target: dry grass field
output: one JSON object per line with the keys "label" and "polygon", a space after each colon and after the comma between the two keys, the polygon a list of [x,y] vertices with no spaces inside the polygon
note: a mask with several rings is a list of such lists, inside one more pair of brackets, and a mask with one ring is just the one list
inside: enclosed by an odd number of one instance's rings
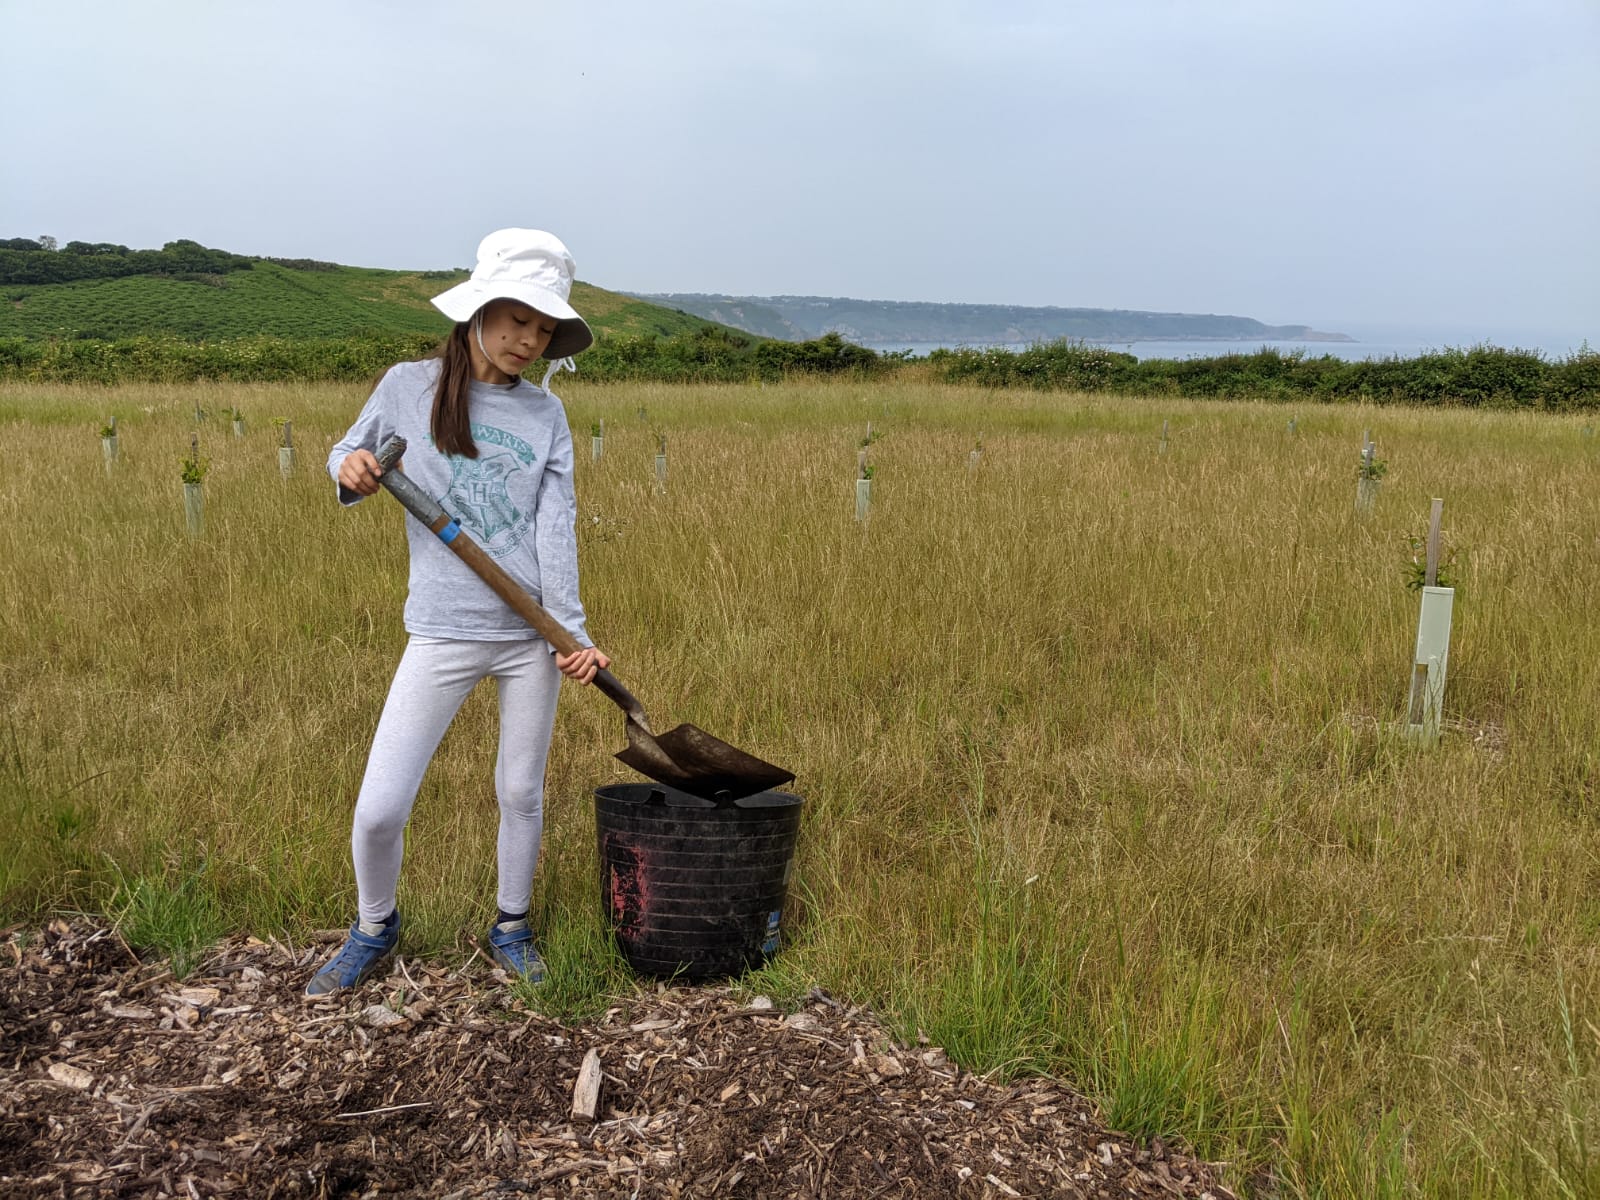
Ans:
{"label": "dry grass field", "polygon": [[[1265,1195],[1590,1196],[1600,1186],[1600,719],[1600,446],[1578,419],[1470,412],[1123,400],[895,383],[712,387],[589,384],[562,380],[578,447],[579,537],[590,630],[661,726],[687,720],[793,770],[808,806],[781,954],[758,983],[774,995],[799,995],[813,982],[873,1007],[977,1071],[1061,1073],[1098,1100],[1113,1129],[1179,1135]],[[225,931],[294,932],[346,924],[354,907],[349,818],[372,730],[404,637],[402,511],[386,495],[341,512],[321,463],[363,398],[353,387],[30,388],[0,386],[0,923],[71,909],[115,916],[129,939],[185,958]],[[598,927],[591,791],[623,779],[621,716],[596,693],[570,688],[557,721],[536,912],[563,998],[575,1011],[625,983]],[[494,706],[486,688],[470,698],[423,784],[400,888],[409,950],[455,955],[492,912]],[[1437,495],[1458,587],[1443,740],[1429,749],[1398,737],[1419,605],[1404,572]],[[207,530],[186,537],[178,474],[201,404]],[[1390,467],[1372,516],[1352,511],[1363,429]],[[854,520],[856,450],[871,421],[874,496],[868,521]],[[293,417],[301,471],[280,480],[270,418]],[[115,413],[122,455],[108,475],[96,431]],[[669,483],[654,488],[655,430],[669,436]],[[605,457],[589,462],[588,427],[606,419]],[[246,413],[246,437],[230,435],[226,407]]]}

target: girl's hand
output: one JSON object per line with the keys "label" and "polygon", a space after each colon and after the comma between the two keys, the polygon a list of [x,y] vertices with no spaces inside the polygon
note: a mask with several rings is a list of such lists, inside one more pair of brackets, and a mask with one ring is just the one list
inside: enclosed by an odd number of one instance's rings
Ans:
{"label": "girl's hand", "polygon": [[585,686],[591,682],[598,670],[609,667],[610,658],[595,647],[585,647],[570,655],[556,653],[555,658],[557,667],[563,674]]}
{"label": "girl's hand", "polygon": [[339,467],[338,482],[343,488],[365,496],[374,495],[379,489],[378,478],[382,473],[376,458],[369,450],[357,449],[346,456]]}

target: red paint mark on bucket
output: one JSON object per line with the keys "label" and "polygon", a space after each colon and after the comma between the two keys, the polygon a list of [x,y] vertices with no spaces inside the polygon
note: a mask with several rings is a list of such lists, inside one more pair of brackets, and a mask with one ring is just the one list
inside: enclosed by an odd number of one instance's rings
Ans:
{"label": "red paint mark on bucket", "polygon": [[637,936],[650,897],[648,859],[637,847],[629,844],[615,833],[607,833],[605,843],[605,856],[610,868],[608,873],[609,891],[606,901],[618,933],[625,937]]}

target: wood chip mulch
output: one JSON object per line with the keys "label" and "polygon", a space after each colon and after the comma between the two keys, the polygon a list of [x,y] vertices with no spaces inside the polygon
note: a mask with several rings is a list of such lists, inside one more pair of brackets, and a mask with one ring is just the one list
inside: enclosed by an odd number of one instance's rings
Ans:
{"label": "wood chip mulch", "polygon": [[[793,1014],[716,987],[645,990],[591,1025],[565,1026],[514,1005],[502,980],[472,962],[457,971],[403,958],[389,977],[334,1000],[307,1004],[298,993],[327,945],[299,949],[232,938],[181,983],[160,963],[142,964],[113,931],[58,920],[42,931],[11,931],[0,943],[0,1195],[11,1197],[564,1197],[1229,1197],[1214,1168],[1157,1141],[1144,1144],[1102,1128],[1090,1103],[1053,1080],[996,1084],[957,1068],[937,1047],[899,1045],[870,1013],[816,992]],[[598,1059],[599,1104],[592,1120],[573,1110],[584,1059]]]}

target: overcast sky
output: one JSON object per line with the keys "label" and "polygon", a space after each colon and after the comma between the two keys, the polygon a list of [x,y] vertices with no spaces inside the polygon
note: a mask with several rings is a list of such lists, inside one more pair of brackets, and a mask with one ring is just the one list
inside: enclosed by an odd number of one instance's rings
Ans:
{"label": "overcast sky", "polygon": [[551,228],[572,247],[582,278],[607,288],[1126,308],[1226,313],[1364,332],[1386,326],[1478,339],[1600,340],[1600,4],[1593,0],[1063,0],[1056,2],[594,0],[560,5],[502,0],[275,0],[271,3],[0,0],[0,234],[156,246],[180,236],[232,251],[398,268],[469,266],[482,233],[508,224]]}

